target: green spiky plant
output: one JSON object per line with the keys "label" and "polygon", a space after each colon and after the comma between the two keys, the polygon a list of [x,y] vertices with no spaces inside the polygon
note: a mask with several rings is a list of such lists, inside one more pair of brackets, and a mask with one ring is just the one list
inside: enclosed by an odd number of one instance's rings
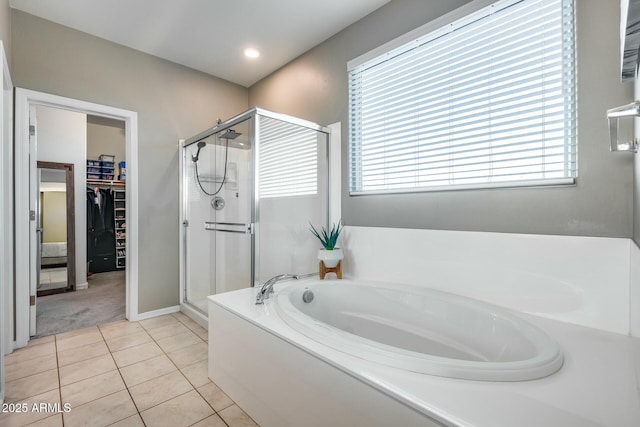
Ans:
{"label": "green spiky plant", "polygon": [[310,230],[320,241],[323,246],[326,250],[333,250],[337,243],[338,238],[342,229],[341,220],[336,224],[334,224],[329,233],[323,226],[319,233],[314,226],[310,223],[311,228]]}

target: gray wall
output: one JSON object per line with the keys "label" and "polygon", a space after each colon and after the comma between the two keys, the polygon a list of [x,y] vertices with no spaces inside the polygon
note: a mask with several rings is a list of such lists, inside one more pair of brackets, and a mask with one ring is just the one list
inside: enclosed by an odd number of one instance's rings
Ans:
{"label": "gray wall", "polygon": [[[376,196],[348,197],[348,182],[344,180],[342,190],[342,214],[345,224],[352,225],[549,234],[631,237],[633,230],[633,156],[609,154],[605,112],[609,108],[631,102],[633,90],[631,84],[620,84],[619,0],[581,0],[577,3],[579,177],[575,186],[551,188],[498,189]],[[324,124],[342,121],[343,161],[342,177],[348,176],[347,61],[352,59],[467,2],[443,0],[394,0],[385,6],[359,21],[256,84],[249,89],[249,104],[287,113]]]}
{"label": "gray wall", "polygon": [[3,42],[4,47],[10,68],[12,64],[11,27],[11,11],[9,3],[9,0],[0,0],[0,38]]}
{"label": "gray wall", "polygon": [[179,304],[179,247],[178,139],[189,137],[214,125],[217,117],[227,118],[247,109],[247,89],[187,68],[41,19],[13,9],[12,13],[13,59],[13,79],[16,86],[136,111],[138,115],[139,135],[139,236],[140,240],[139,285],[139,313]]}

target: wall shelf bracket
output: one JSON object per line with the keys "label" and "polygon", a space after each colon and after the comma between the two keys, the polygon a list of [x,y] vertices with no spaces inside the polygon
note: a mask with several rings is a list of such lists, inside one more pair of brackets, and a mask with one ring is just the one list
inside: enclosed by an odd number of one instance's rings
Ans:
{"label": "wall shelf bracket", "polygon": [[640,101],[635,101],[636,102],[607,110],[607,116],[609,124],[610,146],[610,152],[623,151],[636,153],[638,150],[638,139],[632,136],[628,141],[618,141],[618,123],[619,119],[623,119],[640,117]]}

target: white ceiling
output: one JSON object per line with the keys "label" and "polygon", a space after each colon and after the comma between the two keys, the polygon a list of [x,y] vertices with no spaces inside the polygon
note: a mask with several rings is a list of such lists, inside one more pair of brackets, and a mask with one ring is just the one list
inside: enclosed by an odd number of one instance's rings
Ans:
{"label": "white ceiling", "polygon": [[[388,0],[10,0],[11,7],[37,16],[210,74],[247,87],[276,70],[290,61],[388,2]],[[248,47],[258,48],[262,57],[252,60],[244,57],[243,50]]]}

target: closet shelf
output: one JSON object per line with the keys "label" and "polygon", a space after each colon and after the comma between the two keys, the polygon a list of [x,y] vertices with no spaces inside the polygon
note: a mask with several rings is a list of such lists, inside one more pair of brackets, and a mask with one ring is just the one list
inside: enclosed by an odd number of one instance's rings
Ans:
{"label": "closet shelf", "polygon": [[[115,227],[116,253],[116,268],[121,269],[126,268],[126,227]],[[114,215],[116,219],[117,225],[122,225],[126,224],[126,192],[124,188],[114,189]],[[124,187],[124,183],[120,183]]]}
{"label": "closet shelf", "polygon": [[125,187],[126,183],[120,181],[108,180],[87,180],[86,183],[88,185],[104,186],[121,187]]}

